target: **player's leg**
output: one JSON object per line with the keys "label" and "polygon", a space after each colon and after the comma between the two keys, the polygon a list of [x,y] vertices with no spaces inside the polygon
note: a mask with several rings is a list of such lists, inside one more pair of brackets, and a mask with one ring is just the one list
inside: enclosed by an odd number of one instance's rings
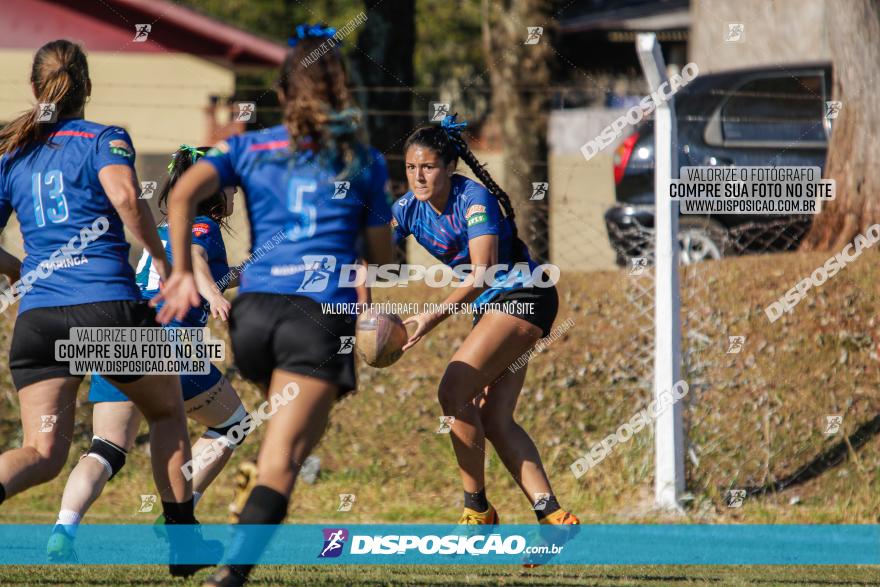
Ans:
{"label": "player's leg", "polygon": [[[230,318],[230,331],[236,366],[245,378],[269,389],[268,400],[254,411],[265,429],[257,464],[257,481],[243,505],[238,523],[242,526],[280,524],[286,516],[290,495],[301,466],[321,437],[327,425],[331,408],[340,395],[356,389],[355,366],[352,354],[338,354],[340,337],[354,335],[354,317],[324,314],[319,303],[306,297],[247,293],[236,298]],[[240,534],[228,559],[255,560],[262,552],[270,535],[253,536],[246,528],[238,528]],[[205,585],[242,585],[254,565],[243,564],[222,566]]]}
{"label": "player's leg", "polygon": [[[192,510],[191,484],[184,476],[182,466],[191,459],[190,446],[183,406],[179,375],[148,375],[128,374],[124,375],[108,375],[104,377],[135,404],[149,424],[151,452],[153,474],[166,516],[183,524],[195,524]],[[155,311],[144,302],[124,301],[113,301],[69,307],[66,314],[66,327],[115,327],[140,328],[157,326]]]}
{"label": "player's leg", "polygon": [[[194,502],[192,494],[192,483],[183,472],[184,464],[191,462],[191,449],[187,430],[179,375],[155,375],[141,377],[135,381],[113,382],[139,409],[149,424],[152,468],[153,474],[162,503],[162,513],[164,524],[185,525],[168,532],[170,561],[169,569],[172,576],[190,576],[200,569],[214,564],[222,555],[222,545],[216,541],[207,541],[203,539],[194,514]],[[197,563],[179,563],[194,552],[198,552],[205,562]]]}
{"label": "player's leg", "polygon": [[537,500],[536,494],[548,494],[552,493],[549,481],[543,468],[538,450],[526,431],[515,421],[513,415],[526,374],[527,366],[513,373],[506,369],[498,380],[487,386],[480,407],[480,415],[486,437],[493,446],[503,463],[533,505]]}
{"label": "player's leg", "polygon": [[134,442],[141,420],[141,414],[132,402],[101,402],[93,405],[93,440],[88,452],[80,459],[68,478],[61,501],[61,513],[58,523],[65,523],[60,519],[65,512],[75,513],[81,518],[102,492],[105,485],[124,465],[127,454]]}
{"label": "player's leg", "polygon": [[217,373],[219,379],[210,388],[185,401],[185,409],[188,417],[208,428],[192,446],[193,462],[193,492],[195,503],[219,474],[230,459],[234,450],[243,438],[230,445],[217,439],[228,438],[228,432],[238,425],[243,430],[242,421],[248,413],[229,381]]}
{"label": "player's leg", "polygon": [[270,390],[270,401],[273,394],[282,394],[284,389],[288,388],[288,398],[292,395],[289,390],[297,388],[288,386],[292,384],[299,387],[297,398],[281,406],[268,422],[258,459],[258,486],[264,486],[288,497],[293,489],[295,481],[302,464],[321,438],[328,422],[330,411],[337,397],[337,386],[324,380],[276,369],[273,375]]}
{"label": "player's leg", "polygon": [[81,378],[77,377],[54,377],[23,386],[19,390],[19,397],[23,436],[22,446],[0,454],[0,502],[31,487],[50,481],[58,475],[66,462],[73,432],[76,394]]}
{"label": "player's leg", "polygon": [[[191,508],[192,493],[191,482],[186,479],[182,471],[182,466],[191,459],[191,449],[186,432],[186,423],[179,377],[175,375],[153,375],[142,377],[134,381],[112,381],[135,405],[149,423],[152,468],[155,482],[167,516],[169,509],[178,513],[182,523],[193,523]],[[190,506],[181,505],[189,502]]]}
{"label": "player's leg", "polygon": [[[481,418],[487,438],[492,444],[504,464],[533,506],[538,520],[543,522],[554,523],[565,518],[566,512],[562,510],[552,489],[538,450],[530,435],[514,420],[514,413],[526,374],[527,366],[513,373],[505,371],[499,379],[487,388],[480,410]],[[566,523],[576,523],[576,518],[570,515]]]}
{"label": "player's leg", "polygon": [[72,546],[78,526],[87,511],[102,492],[105,485],[123,466],[128,452],[133,444],[142,417],[131,401],[103,401],[93,404],[93,439],[88,452],[82,456],[68,478],[62,497],[60,510],[51,536],[47,545],[47,556],[51,562],[77,561]]}
{"label": "player's leg", "polygon": [[485,433],[476,400],[486,386],[492,384],[499,374],[534,343],[540,335],[540,329],[524,320],[500,313],[489,313],[482,317],[453,357],[444,374],[440,384],[438,395],[444,415],[455,417],[451,432],[451,438],[458,463],[465,494],[465,511],[459,523],[497,523],[497,516],[486,499],[484,470],[485,454]]}
{"label": "player's leg", "polygon": [[[290,397],[296,392],[296,398],[280,406],[268,421],[257,461],[258,475],[257,484],[250,493],[239,517],[239,525],[276,525],[281,523],[286,516],[290,496],[298,473],[305,459],[317,444],[326,428],[331,409],[337,397],[338,387],[327,381],[276,369],[272,376],[268,401],[273,402],[273,396]],[[210,580],[207,585],[242,584],[253,568],[253,564],[237,564],[221,567]],[[237,544],[245,544],[251,557],[262,551],[271,536],[262,533],[259,538],[252,536],[246,541],[241,539]],[[299,387],[288,387],[292,384]]]}

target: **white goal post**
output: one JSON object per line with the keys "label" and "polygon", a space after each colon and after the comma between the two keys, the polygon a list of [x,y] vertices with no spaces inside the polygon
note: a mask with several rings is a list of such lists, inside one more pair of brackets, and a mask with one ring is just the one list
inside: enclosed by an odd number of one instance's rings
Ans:
{"label": "white goal post", "polygon": [[[655,317],[653,400],[659,402],[661,393],[668,393],[680,379],[681,367],[681,332],[678,260],[679,256],[678,233],[678,204],[669,198],[670,179],[678,177],[677,134],[674,97],[657,104],[654,114],[655,162]],[[668,409],[664,410],[655,421],[655,506],[666,510],[680,510],[679,500],[685,489],[684,454],[684,434],[681,402],[677,401]],[[638,57],[651,92],[656,92],[660,85],[668,81],[665,63],[655,33],[639,33],[636,40]]]}

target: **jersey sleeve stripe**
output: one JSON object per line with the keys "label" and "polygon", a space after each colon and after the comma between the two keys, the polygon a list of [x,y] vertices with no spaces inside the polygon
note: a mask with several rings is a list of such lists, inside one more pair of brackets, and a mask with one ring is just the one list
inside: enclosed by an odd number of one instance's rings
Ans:
{"label": "jersey sleeve stripe", "polygon": [[50,134],[50,137],[63,136],[73,136],[87,138],[95,138],[96,135],[93,133],[82,131],[63,130],[65,131],[60,131]]}
{"label": "jersey sleeve stripe", "polygon": [[279,140],[265,143],[261,143],[255,144],[249,146],[248,151],[253,151],[270,150],[289,147],[289,140]]}

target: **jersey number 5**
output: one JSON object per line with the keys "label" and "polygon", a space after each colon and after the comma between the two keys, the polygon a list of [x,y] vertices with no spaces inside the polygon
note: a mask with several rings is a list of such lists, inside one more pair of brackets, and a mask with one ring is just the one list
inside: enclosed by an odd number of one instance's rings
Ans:
{"label": "jersey number 5", "polygon": [[288,193],[288,211],[292,213],[292,222],[288,223],[286,227],[288,239],[294,242],[314,236],[316,228],[316,208],[312,204],[303,204],[303,197],[305,193],[312,193],[316,191],[317,185],[315,181],[303,181],[294,179],[289,182]]}
{"label": "jersey number 5", "polygon": [[[32,175],[32,191],[34,202],[36,225],[43,228],[46,224],[46,217],[53,223],[61,223],[66,221],[69,215],[67,203],[64,194],[63,175],[60,170],[50,170],[44,174],[38,172]],[[48,207],[44,207],[43,190],[44,185],[46,189],[46,197],[48,201]]]}

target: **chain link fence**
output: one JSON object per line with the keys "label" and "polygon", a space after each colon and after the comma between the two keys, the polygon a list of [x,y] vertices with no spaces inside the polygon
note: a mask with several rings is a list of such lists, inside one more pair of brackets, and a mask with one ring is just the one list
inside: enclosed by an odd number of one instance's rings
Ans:
{"label": "chain link fence", "polygon": [[[704,219],[682,217],[679,235],[682,265],[680,275],[682,376],[691,388],[684,402],[687,489],[703,508],[740,507],[743,500],[772,494],[801,485],[845,460],[880,431],[880,417],[851,399],[821,397],[821,384],[807,390],[793,381],[774,380],[775,362],[797,362],[796,353],[807,345],[830,348],[839,355],[836,362],[843,367],[855,353],[867,354],[873,344],[871,336],[851,329],[819,335],[812,341],[800,336],[797,343],[775,344],[760,326],[767,323],[762,307],[734,308],[713,304],[721,286],[718,277],[725,274],[713,260],[720,257],[794,251],[811,225],[812,216],[795,216],[751,221],[729,227]],[[628,277],[623,281],[625,305],[618,313],[620,326],[632,335],[616,342],[627,359],[633,376],[613,391],[646,405],[652,396],[654,351],[654,228],[637,222],[625,227],[611,222],[606,225],[621,271]],[[859,424],[846,427],[851,436],[845,436],[841,413],[849,411]],[[587,250],[586,243],[571,235],[568,251]],[[768,265],[760,265],[760,272],[752,276],[756,283],[768,274]],[[800,496],[785,496],[791,504],[799,503]],[[751,323],[746,317],[758,315]]]}

